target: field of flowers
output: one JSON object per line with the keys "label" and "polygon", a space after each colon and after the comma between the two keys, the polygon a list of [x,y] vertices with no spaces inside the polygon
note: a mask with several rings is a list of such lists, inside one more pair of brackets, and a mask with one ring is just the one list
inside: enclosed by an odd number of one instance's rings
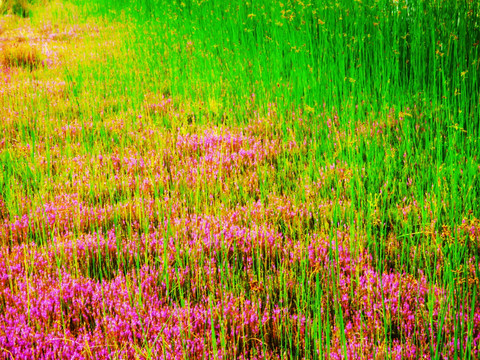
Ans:
{"label": "field of flowers", "polygon": [[245,1],[197,0],[11,1],[0,2],[0,277],[0,359],[480,359],[480,4],[470,0],[273,0]]}

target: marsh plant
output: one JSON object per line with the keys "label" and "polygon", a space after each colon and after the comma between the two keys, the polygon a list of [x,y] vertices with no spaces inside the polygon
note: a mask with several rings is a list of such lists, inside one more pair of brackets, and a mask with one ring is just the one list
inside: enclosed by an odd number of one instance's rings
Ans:
{"label": "marsh plant", "polygon": [[0,61],[4,66],[8,68],[15,67],[20,67],[28,69],[33,69],[38,67],[42,65],[44,57],[40,50],[36,47],[29,44],[25,42],[16,42],[12,44],[6,44],[1,51],[0,56]]}
{"label": "marsh plant", "polygon": [[27,0],[4,0],[0,1],[0,14],[13,14],[24,17],[28,17],[29,13],[31,9],[31,1]]}
{"label": "marsh plant", "polygon": [[21,45],[41,49],[46,65],[23,68],[19,49],[6,49],[0,74],[0,255],[0,358],[22,359],[477,359],[480,355],[480,304],[478,297],[480,271],[480,111],[480,3],[460,0],[229,1],[79,0],[69,4],[52,3],[30,16],[41,43]]}

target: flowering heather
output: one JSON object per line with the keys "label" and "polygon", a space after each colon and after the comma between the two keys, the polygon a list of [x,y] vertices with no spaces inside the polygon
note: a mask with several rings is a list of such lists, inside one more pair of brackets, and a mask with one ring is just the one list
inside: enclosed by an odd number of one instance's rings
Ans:
{"label": "flowering heather", "polygon": [[432,1],[293,1],[263,0],[259,2],[186,1],[178,4],[164,1],[51,1],[31,3],[25,18],[15,15],[13,4],[0,19],[0,359],[478,359],[480,355],[480,304],[478,300],[480,269],[480,155],[479,10],[475,2]]}

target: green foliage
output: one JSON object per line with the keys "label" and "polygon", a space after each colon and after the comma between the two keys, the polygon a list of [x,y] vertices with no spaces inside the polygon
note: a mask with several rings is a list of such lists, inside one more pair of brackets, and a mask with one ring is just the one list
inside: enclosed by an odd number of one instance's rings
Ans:
{"label": "green foliage", "polygon": [[[428,99],[439,105],[443,104],[441,115],[445,117],[454,109],[466,105],[469,113],[459,116],[459,126],[466,126],[468,116],[478,112],[480,26],[478,1],[394,1],[386,0],[352,1],[289,1],[267,0],[259,2],[231,1],[188,1],[180,2],[158,1],[122,1],[106,2],[98,8],[115,19],[115,9],[125,11],[148,29],[148,36],[138,40],[144,54],[151,54],[167,41],[172,78],[182,80],[175,83],[175,91],[185,93],[194,87],[215,96],[228,95],[234,101],[255,91],[258,100],[278,100],[283,107],[306,104],[313,107],[324,102],[341,110],[365,100],[375,110],[380,110],[387,102],[391,105],[402,106],[413,105],[414,99]],[[159,61],[155,56],[145,56],[144,61]],[[211,84],[205,89],[201,81]],[[165,27],[170,30],[167,37],[164,31]],[[157,64],[146,64],[153,68]]]}

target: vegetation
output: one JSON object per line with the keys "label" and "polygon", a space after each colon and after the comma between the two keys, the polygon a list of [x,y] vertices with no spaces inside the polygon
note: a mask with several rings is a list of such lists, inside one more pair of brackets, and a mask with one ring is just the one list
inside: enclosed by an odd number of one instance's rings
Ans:
{"label": "vegetation", "polygon": [[27,0],[2,0],[0,3],[0,14],[10,13],[11,14],[15,14],[22,17],[28,17],[31,9],[32,5],[31,1]]}
{"label": "vegetation", "polygon": [[478,298],[480,267],[480,72],[480,2],[464,0],[351,0],[173,1],[147,0],[95,1],[78,0],[75,4],[54,1],[32,7],[29,20],[8,16],[2,33],[0,83],[0,277],[0,358],[223,359],[477,359],[480,355],[480,305]]}
{"label": "vegetation", "polygon": [[42,55],[40,51],[36,48],[30,45],[21,43],[17,43],[13,45],[8,45],[3,49],[2,54],[2,61],[5,67],[11,67],[18,66],[28,68],[30,69],[38,67],[42,64]]}

